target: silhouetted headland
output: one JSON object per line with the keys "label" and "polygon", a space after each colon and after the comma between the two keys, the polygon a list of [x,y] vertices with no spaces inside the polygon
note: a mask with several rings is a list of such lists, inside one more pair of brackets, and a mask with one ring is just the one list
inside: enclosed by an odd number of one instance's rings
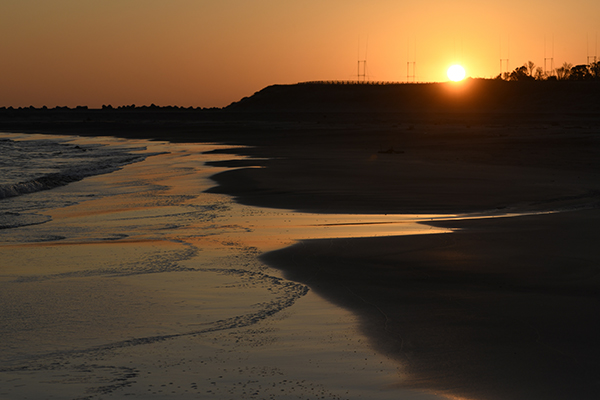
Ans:
{"label": "silhouetted headland", "polygon": [[492,113],[514,112],[520,114],[529,113],[597,113],[600,106],[600,81],[529,81],[509,82],[501,80],[468,79],[461,82],[409,84],[395,83],[367,84],[345,83],[307,83],[292,85],[272,85],[225,108],[229,111],[258,112],[268,111],[277,112],[334,112],[371,113],[375,112],[390,113]]}
{"label": "silhouetted headland", "polygon": [[172,106],[104,106],[100,109],[90,109],[86,106],[45,108],[24,107],[20,108],[0,107],[0,129],[9,130],[96,133],[100,130],[111,130],[117,135],[142,135],[144,130],[148,138],[161,132],[178,130],[173,140],[184,140],[179,136],[187,131],[209,135],[213,141],[221,135],[223,141],[236,140],[238,135],[228,130],[252,128],[252,124],[261,121],[278,121],[333,122],[346,123],[357,121],[407,122],[432,121],[443,122],[471,118],[475,120],[506,121],[505,114],[510,113],[512,118],[523,120],[555,120],[562,118],[582,120],[597,119],[600,106],[600,81],[511,81],[480,79],[469,79],[458,83],[364,83],[360,84],[344,82],[324,83],[319,82],[269,86],[224,108],[188,108]]}

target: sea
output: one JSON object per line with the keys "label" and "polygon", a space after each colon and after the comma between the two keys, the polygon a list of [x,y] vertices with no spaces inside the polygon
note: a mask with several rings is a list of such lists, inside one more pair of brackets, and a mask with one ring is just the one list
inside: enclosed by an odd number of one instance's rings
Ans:
{"label": "sea", "polygon": [[[82,200],[80,198],[68,196],[56,196],[50,190],[91,176],[106,174],[117,170],[128,164],[141,161],[149,155],[138,153],[145,148],[105,146],[98,143],[78,144],[73,143],[67,138],[47,138],[38,136],[34,138],[24,135],[5,135],[0,136],[0,229],[7,229],[47,222],[50,217],[38,213],[40,210],[64,207]],[[44,192],[44,195],[26,196],[39,192]]]}
{"label": "sea", "polygon": [[434,399],[434,395],[397,388],[404,372],[398,362],[376,352],[362,334],[356,316],[320,298],[307,285],[286,279],[284,272],[262,263],[259,255],[307,239],[429,233],[445,231],[419,223],[444,216],[419,216],[314,214],[247,206],[237,203],[232,197],[207,191],[214,186],[211,176],[227,168],[210,166],[209,162],[242,158],[222,151],[232,147],[213,143],[172,143],[164,141],[131,140],[105,136],[89,137],[12,133],[0,133],[0,366],[0,399],[52,398],[57,399],[243,398]]}

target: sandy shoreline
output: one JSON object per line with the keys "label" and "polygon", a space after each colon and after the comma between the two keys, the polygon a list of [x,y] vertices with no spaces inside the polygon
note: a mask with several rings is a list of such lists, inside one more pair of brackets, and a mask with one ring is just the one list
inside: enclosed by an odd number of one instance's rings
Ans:
{"label": "sandy shoreline", "polygon": [[447,222],[435,224],[464,229],[450,234],[443,234],[401,237],[304,241],[292,247],[267,254],[263,259],[273,265],[283,268],[288,278],[304,283],[331,301],[360,314],[363,329],[380,351],[407,364],[408,387],[427,388],[462,398],[509,399],[562,399],[574,396],[581,399],[595,398],[598,371],[597,358],[599,351],[596,338],[600,327],[598,297],[599,293],[597,244],[600,237],[596,229],[600,216],[597,210],[538,216]]}
{"label": "sandy shoreline", "polygon": [[[517,124],[507,126],[444,124],[426,124],[381,128],[365,138],[358,129],[328,135],[316,133],[294,143],[259,148],[247,153],[276,159],[262,163],[267,168],[227,171],[213,177],[220,185],[215,191],[232,194],[242,203],[323,212],[441,212],[585,210],[532,217],[454,222],[443,225],[466,229],[449,235],[305,242],[263,257],[269,264],[285,270],[288,278],[303,282],[334,303],[346,307],[361,316],[362,328],[379,350],[406,364],[409,378],[402,385],[471,399],[531,399],[596,398],[597,368],[594,363],[600,349],[595,342],[600,326],[598,315],[598,244],[600,237],[597,232],[600,179],[598,125],[570,128],[548,124]],[[397,153],[385,153],[392,146]]]}
{"label": "sandy shoreline", "polygon": [[362,115],[353,120],[319,117],[303,124],[302,118],[240,121],[214,129],[209,126],[192,126],[169,131],[134,133],[160,139],[192,142],[209,138],[256,147],[222,151],[261,158],[250,163],[264,168],[245,168],[222,172],[212,178],[220,185],[210,191],[229,194],[242,204],[328,213],[435,213],[556,211],[560,213],[513,218],[438,222],[434,225],[463,229],[454,233],[423,236],[303,241],[291,247],[264,255],[262,260],[284,272],[288,278],[305,284],[333,303],[349,309],[359,317],[361,330],[378,350],[406,366],[406,376],[397,384],[450,396],[474,399],[591,399],[597,397],[599,347],[595,341],[600,331],[598,307],[600,254],[597,250],[600,188],[600,125],[596,117],[580,119],[575,115],[521,119],[521,115],[507,113],[490,120],[483,116],[445,121],[443,114],[409,122],[399,117],[371,119]]}
{"label": "sandy shoreline", "polygon": [[[64,138],[84,147],[94,142],[115,146],[132,146],[155,155],[111,173],[90,177],[52,190],[33,193],[22,201],[47,201],[55,196],[66,200],[39,211],[49,216],[44,224],[0,230],[0,297],[1,335],[0,397],[8,399],[41,398],[76,399],[141,398],[269,398],[291,399],[301,397],[396,399],[399,395],[407,399],[434,399],[438,397],[410,389],[391,389],[401,375],[401,364],[373,350],[359,331],[355,315],[323,300],[303,284],[282,279],[281,272],[264,264],[257,257],[261,252],[287,246],[298,239],[317,235],[321,237],[362,236],[364,232],[404,232],[408,227],[422,231],[431,229],[406,221],[390,222],[388,216],[365,215],[369,222],[357,215],[314,215],[244,206],[234,203],[229,196],[202,192],[213,185],[209,177],[217,168],[205,166],[203,160],[231,160],[232,155],[203,154],[219,145],[158,143],[101,137],[87,138]],[[12,197],[4,206],[21,199]]]}
{"label": "sandy shoreline", "polygon": [[[423,124],[404,127],[392,146],[402,154],[381,154],[372,141],[354,134],[345,142],[340,135],[331,140],[319,138],[309,145],[280,149],[282,157],[267,164],[267,168],[225,172],[215,177],[220,186],[217,190],[235,195],[241,203],[292,207],[304,210],[359,212],[439,212],[584,210],[528,217],[450,222],[440,225],[466,229],[451,234],[411,237],[309,241],[265,256],[265,261],[286,271],[286,277],[305,283],[333,302],[360,314],[363,329],[378,349],[407,364],[409,387],[432,389],[450,396],[478,399],[591,399],[597,396],[597,364],[600,349],[595,340],[599,332],[598,303],[599,254],[597,248],[600,238],[597,231],[600,178],[598,125],[572,130],[550,125],[472,126]],[[387,133],[392,136],[399,131],[391,129]]]}

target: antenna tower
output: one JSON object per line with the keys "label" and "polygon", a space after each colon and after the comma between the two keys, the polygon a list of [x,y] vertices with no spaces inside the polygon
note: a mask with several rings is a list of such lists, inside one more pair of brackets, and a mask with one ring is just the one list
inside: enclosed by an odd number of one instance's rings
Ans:
{"label": "antenna tower", "polygon": [[362,77],[362,81],[364,82],[367,80],[366,67],[366,62],[368,46],[368,36],[366,42],[364,59],[362,61],[360,58],[360,39],[359,37],[358,56],[357,78],[357,82],[360,82]]}
{"label": "antenna tower", "polygon": [[[547,77],[549,76],[553,76],[554,72],[554,68],[553,64],[554,58],[554,40],[552,35],[552,57],[546,57],[546,39],[544,36],[544,73]],[[550,69],[548,69],[548,64],[550,67]]]}
{"label": "antenna tower", "polygon": [[416,63],[415,61],[409,62],[411,61],[407,62],[407,82],[412,82],[414,83],[416,79]]}
{"label": "antenna tower", "polygon": [[589,36],[587,39],[587,54],[588,52],[587,59],[587,65],[590,66],[590,65],[595,63],[598,61],[597,56],[597,35],[596,33],[595,44],[594,54],[593,56],[589,55]]}
{"label": "antenna tower", "polygon": [[360,82],[362,77],[362,82],[366,81],[366,60],[359,60],[358,62],[357,77],[357,81]]}
{"label": "antenna tower", "polygon": [[[407,61],[407,76],[406,81],[409,82],[416,82],[416,38],[415,41],[413,48],[413,61]],[[407,46],[407,59],[409,60],[411,59],[410,54],[410,41],[409,39]]]}
{"label": "antenna tower", "polygon": [[502,40],[500,39],[500,74],[501,78],[504,73],[508,74],[509,72],[509,40],[507,39],[507,46],[506,52],[507,57],[505,58],[502,57]]}

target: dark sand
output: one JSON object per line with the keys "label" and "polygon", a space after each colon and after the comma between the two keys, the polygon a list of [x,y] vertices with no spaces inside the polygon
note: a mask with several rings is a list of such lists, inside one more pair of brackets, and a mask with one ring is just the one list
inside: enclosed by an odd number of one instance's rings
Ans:
{"label": "dark sand", "polygon": [[428,388],[461,398],[484,399],[592,399],[597,397],[600,349],[597,342],[600,328],[600,314],[598,269],[600,258],[598,250],[600,211],[594,210],[540,216],[448,222],[439,225],[464,228],[456,233],[401,237],[304,241],[292,247],[267,254],[263,260],[286,269],[288,278],[304,283],[335,303],[355,311],[361,316],[364,332],[372,338],[377,348],[406,363],[411,384],[418,388]]}
{"label": "dark sand", "polygon": [[413,94],[413,102],[394,112],[392,100],[366,109],[364,100],[339,108],[339,92],[317,103],[308,91],[290,102],[276,101],[279,94],[242,101],[229,111],[208,113],[193,118],[112,120],[95,117],[88,121],[13,120],[1,119],[0,128],[160,138],[179,141],[215,141],[256,146],[237,152],[267,158],[253,163],[267,168],[243,168],[214,176],[219,186],[213,190],[234,195],[241,203],[310,211],[357,213],[430,213],[562,211],[554,214],[494,219],[452,221],[435,224],[464,229],[455,233],[424,236],[303,241],[292,247],[263,255],[263,259],[286,272],[289,278],[305,283],[331,301],[358,313],[363,323],[362,328],[377,348],[407,365],[409,381],[405,385],[469,399],[595,399],[600,385],[599,304],[600,234],[597,228],[600,217],[600,117],[597,85],[580,93],[576,90],[522,89],[512,92],[504,87],[491,92],[478,87],[478,95],[464,100],[454,94],[439,101],[435,94]]}
{"label": "dark sand", "polygon": [[479,399],[596,399],[599,386],[600,282],[600,233],[597,228],[600,221],[600,121],[575,114],[527,115],[506,111],[496,115],[433,114],[428,118],[409,121],[375,119],[344,127],[331,122],[307,135],[254,150],[257,155],[277,158],[263,164],[268,168],[227,171],[215,177],[220,186],[216,190],[236,195],[242,203],[324,212],[431,213],[561,211],[556,214],[496,219],[453,221],[435,225],[465,229],[451,234],[401,237],[304,241],[292,247],[265,255],[263,260],[286,271],[289,278],[304,283],[333,302],[360,314],[364,331],[380,350],[406,363],[411,385],[462,398]]}

